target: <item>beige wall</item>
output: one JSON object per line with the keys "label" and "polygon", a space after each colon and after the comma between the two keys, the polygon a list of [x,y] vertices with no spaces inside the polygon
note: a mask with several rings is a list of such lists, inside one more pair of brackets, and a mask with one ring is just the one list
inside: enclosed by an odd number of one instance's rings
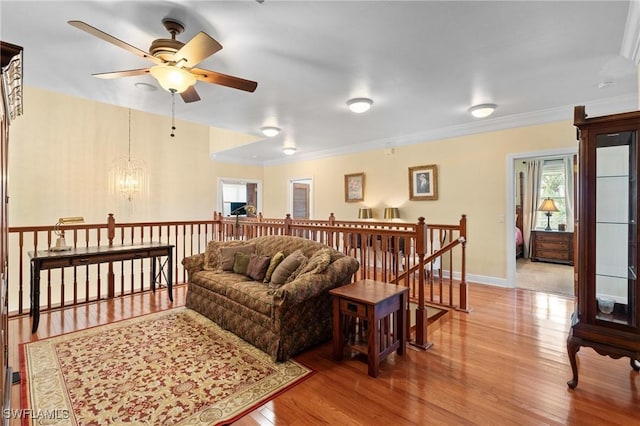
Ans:
{"label": "beige wall", "polygon": [[240,172],[236,166],[212,161],[209,156],[211,139],[221,141],[220,134],[229,135],[228,131],[211,134],[209,127],[177,120],[175,138],[170,137],[170,118],[132,110],[131,135],[131,157],[145,160],[150,178],[149,198],[136,202],[131,213],[126,202],[108,192],[108,170],[118,158],[128,156],[128,109],[62,95],[27,86],[24,93],[25,114],[11,125],[9,176],[9,214],[10,226],[51,225],[61,216],[84,216],[87,223],[104,223],[108,213],[113,212],[119,222],[167,220],[209,219],[216,208],[217,176],[242,177],[262,179],[262,167],[244,167]]}
{"label": "beige wall", "polygon": [[[340,219],[356,219],[359,206],[373,207],[377,219],[385,206],[399,207],[403,219],[413,221],[423,215],[430,223],[457,223],[461,214],[467,214],[469,222],[468,273],[475,277],[506,278],[506,223],[498,221],[506,212],[506,159],[511,154],[575,146],[575,129],[569,121],[396,147],[393,154],[381,149],[361,153],[263,168],[224,164],[209,159],[210,145],[225,132],[213,132],[206,126],[177,121],[176,138],[170,138],[170,118],[132,111],[132,157],[145,158],[150,174],[150,198],[136,203],[132,216],[128,216],[127,205],[108,193],[107,174],[113,161],[127,153],[127,109],[57,94],[25,86],[25,115],[14,122],[11,129],[10,154],[10,226],[53,225],[58,217],[83,215],[88,223],[103,223],[108,212],[114,212],[118,221],[209,219],[216,208],[217,177],[234,177],[263,180],[263,213],[268,217],[284,217],[288,210],[288,183],[291,178],[314,178],[313,218],[326,218],[332,212]],[[435,201],[408,201],[408,167],[435,163],[438,167],[439,199]],[[344,203],[344,173],[365,172],[365,199],[364,203]]]}
{"label": "beige wall", "polygon": [[[265,168],[265,216],[282,217],[287,211],[287,187],[289,179],[308,176],[314,178],[314,218],[326,218],[333,211],[337,219],[356,220],[359,207],[366,206],[374,209],[374,217],[380,219],[386,206],[399,207],[402,219],[413,221],[423,215],[428,223],[455,224],[463,213],[468,216],[468,273],[479,277],[506,278],[506,222],[499,222],[507,213],[506,186],[506,163],[508,154],[525,153],[575,146],[575,129],[570,121],[523,128],[519,128],[394,148],[394,154],[386,154],[387,149]],[[435,163],[438,167],[438,183],[439,199],[435,201],[410,201],[408,187],[408,167]],[[361,203],[344,203],[344,173],[365,172],[365,200]]]}

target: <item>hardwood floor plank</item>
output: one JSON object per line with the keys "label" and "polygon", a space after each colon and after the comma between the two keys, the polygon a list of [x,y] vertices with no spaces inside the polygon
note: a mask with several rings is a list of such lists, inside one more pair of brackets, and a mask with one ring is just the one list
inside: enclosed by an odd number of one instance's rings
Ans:
{"label": "hardwood floor plank", "polygon": [[[434,345],[426,352],[409,347],[405,356],[391,355],[381,363],[379,377],[368,377],[366,360],[361,356],[347,357],[341,362],[333,362],[331,341],[296,356],[296,360],[314,369],[316,373],[308,379],[237,421],[236,425],[340,424],[542,425],[638,424],[640,409],[639,374],[630,368],[628,359],[615,360],[599,355],[589,348],[582,348],[579,353],[580,383],[574,391],[567,388],[566,381],[572,376],[565,347],[574,302],[572,297],[522,290],[470,284],[470,313],[452,311],[448,319],[429,330],[429,339]],[[42,314],[38,334],[30,335],[30,317],[9,320],[10,364],[18,369],[18,343],[25,342],[184,305],[186,286],[176,286],[174,302],[170,303],[165,292],[130,296]],[[19,408],[19,386],[13,385],[12,407]]]}

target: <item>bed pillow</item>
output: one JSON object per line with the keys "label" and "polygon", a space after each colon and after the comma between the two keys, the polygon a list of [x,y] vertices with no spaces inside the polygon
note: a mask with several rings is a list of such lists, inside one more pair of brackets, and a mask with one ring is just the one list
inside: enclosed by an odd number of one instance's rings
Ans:
{"label": "bed pillow", "polygon": [[235,259],[235,253],[242,253],[248,255],[254,253],[255,249],[255,244],[246,244],[242,245],[227,247],[220,247],[220,260],[219,265],[221,270],[228,271],[232,271]]}
{"label": "bed pillow", "polygon": [[285,257],[284,253],[281,251],[275,254],[271,259],[263,280],[264,283],[269,283],[271,280],[272,275],[277,266],[283,261]]}
{"label": "bed pillow", "polygon": [[246,272],[246,275],[251,278],[255,281],[262,281],[264,279],[271,260],[268,256],[257,255],[251,253]]}
{"label": "bed pillow", "polygon": [[250,260],[250,255],[241,252],[237,252],[234,254],[233,273],[247,275],[248,267]]}
{"label": "bed pillow", "polygon": [[271,277],[271,283],[276,285],[280,285],[285,284],[292,275],[297,272],[302,263],[307,261],[307,259],[304,255],[301,250],[297,250],[287,256],[276,268],[273,273]]}

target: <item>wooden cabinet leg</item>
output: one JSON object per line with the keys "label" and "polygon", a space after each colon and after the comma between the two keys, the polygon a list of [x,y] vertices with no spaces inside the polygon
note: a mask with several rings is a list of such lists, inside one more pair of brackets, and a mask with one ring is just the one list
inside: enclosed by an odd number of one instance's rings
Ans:
{"label": "wooden cabinet leg", "polygon": [[567,340],[567,350],[571,367],[572,368],[573,378],[566,383],[571,389],[575,389],[578,383],[578,372],[576,356],[580,348],[580,344],[570,335]]}

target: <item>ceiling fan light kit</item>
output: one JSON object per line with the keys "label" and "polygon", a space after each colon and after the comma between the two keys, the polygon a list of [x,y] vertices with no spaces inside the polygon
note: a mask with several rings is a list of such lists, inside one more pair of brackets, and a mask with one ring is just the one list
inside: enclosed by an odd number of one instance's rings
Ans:
{"label": "ceiling fan light kit", "polygon": [[196,79],[192,74],[181,68],[174,66],[162,64],[163,65],[157,65],[150,68],[150,73],[166,91],[177,93],[182,93],[192,86],[196,83]]}
{"label": "ceiling fan light kit", "polygon": [[366,98],[354,98],[347,101],[347,105],[350,110],[355,113],[363,113],[369,110],[373,104],[373,100]]}
{"label": "ceiling fan light kit", "polygon": [[94,74],[94,76],[105,79],[136,76],[143,76],[150,73],[164,89],[172,93],[179,93],[185,103],[193,102],[201,100],[194,86],[197,80],[209,83],[216,84],[249,92],[253,92],[257,86],[256,82],[204,69],[194,68],[197,64],[222,49],[222,45],[206,33],[200,32],[186,43],[176,40],[176,35],[184,32],[185,26],[177,20],[167,18],[162,21],[164,28],[171,34],[171,39],[161,38],[152,41],[148,52],[144,51],[121,40],[82,21],[73,20],[67,21],[70,25],[149,61],[155,65],[150,68],[144,68],[122,71]]}
{"label": "ceiling fan light kit", "polygon": [[481,104],[472,106],[469,111],[474,117],[479,118],[485,118],[489,116],[494,112],[497,107],[497,104]]}

